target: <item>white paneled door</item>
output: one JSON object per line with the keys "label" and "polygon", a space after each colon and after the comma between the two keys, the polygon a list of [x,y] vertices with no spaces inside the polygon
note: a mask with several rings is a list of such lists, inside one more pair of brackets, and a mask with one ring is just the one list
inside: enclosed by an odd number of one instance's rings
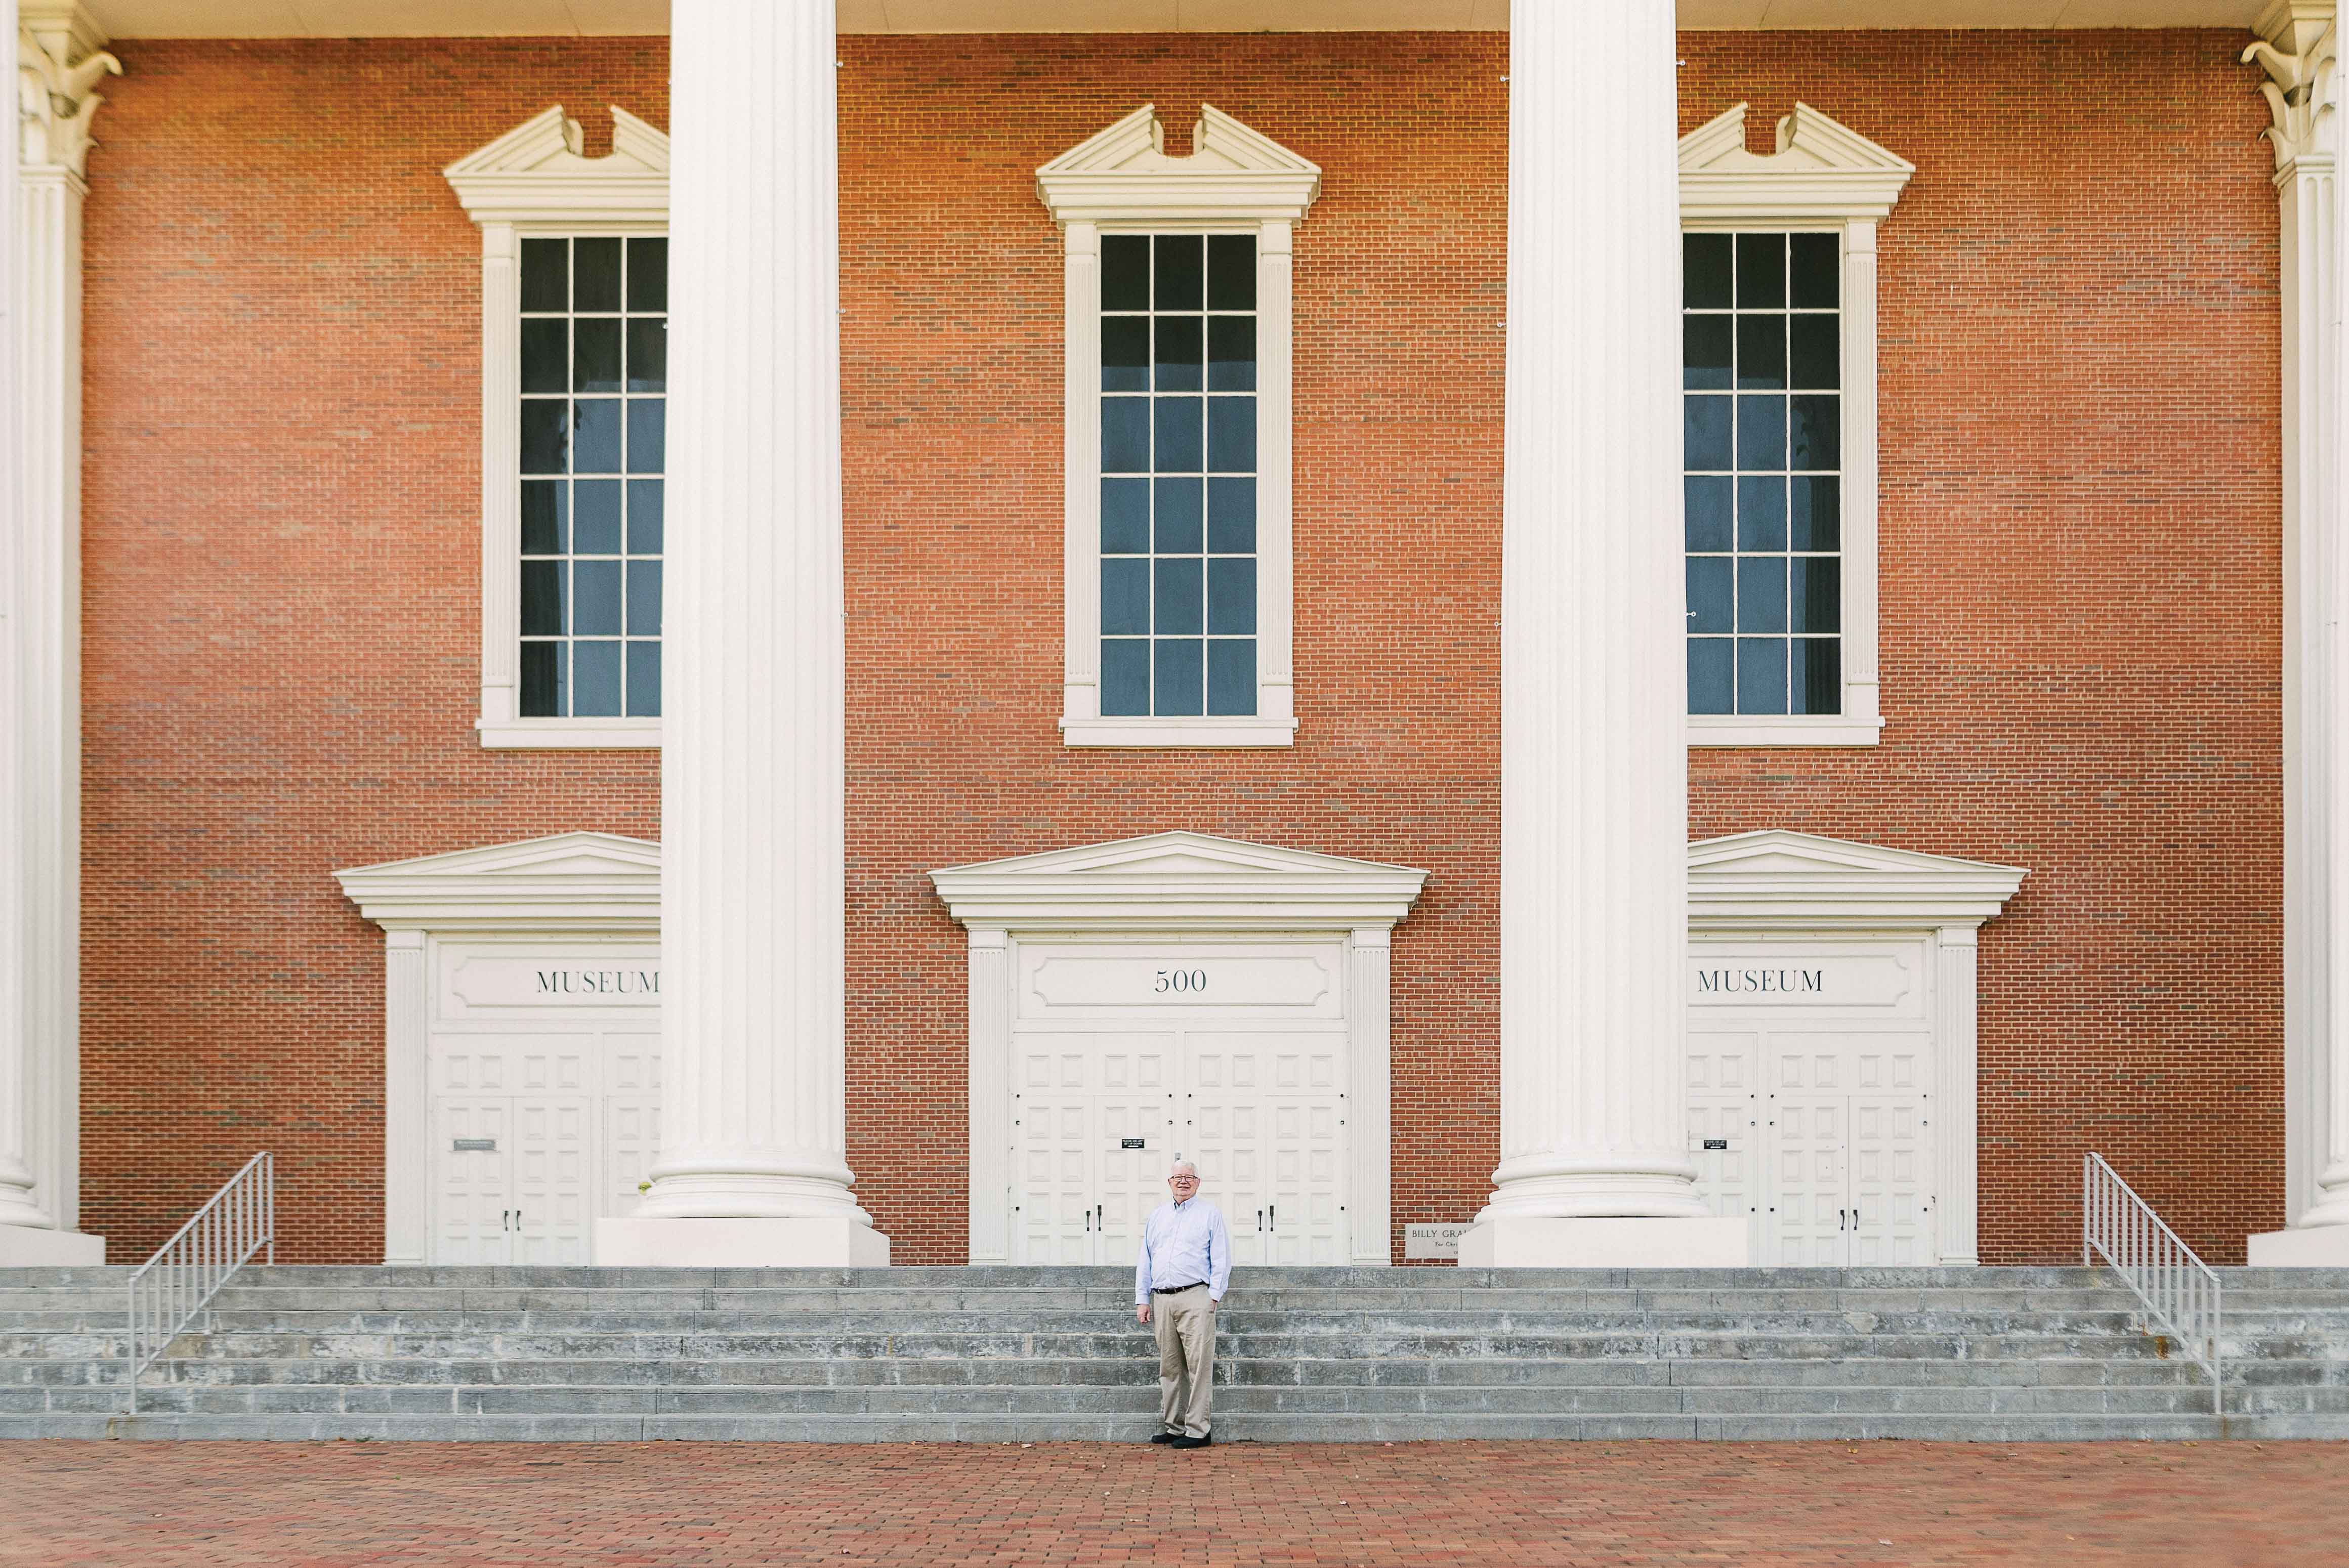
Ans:
{"label": "white paneled door", "polygon": [[1146,1215],[1168,1196],[1164,1177],[1176,1158],[1191,1159],[1202,1171],[1202,1192],[1225,1212],[1237,1264],[1341,1264],[1349,1260],[1346,1197],[1347,1040],[1340,950],[1333,944],[1149,945],[1102,944],[1023,947],[1013,1044],[1011,1254],[1019,1263],[1133,1264]]}

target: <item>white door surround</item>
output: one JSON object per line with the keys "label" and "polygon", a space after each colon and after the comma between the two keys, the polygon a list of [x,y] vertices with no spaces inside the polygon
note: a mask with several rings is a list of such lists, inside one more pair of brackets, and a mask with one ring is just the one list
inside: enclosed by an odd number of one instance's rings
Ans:
{"label": "white door surround", "polygon": [[[941,870],[931,878],[969,941],[970,1263],[1008,1263],[1016,1255],[1012,1242],[1014,1050],[1039,1010],[1021,1011],[1021,998],[1044,987],[1075,1016],[1094,1009],[1129,1035],[1157,1008],[1114,988],[1126,966],[1138,985],[1154,985],[1160,954],[1214,952],[1255,967],[1259,980],[1278,990],[1281,966],[1329,966],[1329,995],[1306,1001],[1268,991],[1251,1010],[1316,1012],[1345,1020],[1345,1167],[1340,1185],[1350,1209],[1346,1248],[1354,1265],[1385,1265],[1390,1260],[1390,939],[1392,926],[1409,912],[1427,876],[1423,871],[1185,832],[1172,832]],[[1067,991],[1045,964],[1061,958]],[[1072,960],[1091,960],[1092,972],[1081,972]]]}
{"label": "white door surround", "polygon": [[[562,1116],[587,1097],[647,1114],[656,1107],[657,1041],[649,1051],[628,1044],[630,1015],[648,1011],[635,976],[646,973],[660,935],[660,845],[598,832],[575,832],[339,872],[342,889],[386,933],[385,1262],[421,1264],[434,1259],[435,1174],[441,1178],[448,1210],[466,1171],[442,1169],[456,1137],[481,1130],[455,1126],[452,1118]],[[512,1034],[515,1021],[543,1017],[541,971],[556,975],[558,987],[592,987],[580,1033],[598,1042],[593,1058],[572,1064],[536,1034]],[[438,1095],[430,1075],[435,1058],[467,1054],[450,1039],[470,1030],[510,1045],[481,1070],[506,1075],[495,1082],[443,1083]],[[610,1150],[655,1146],[650,1127],[606,1129],[565,1191],[627,1182]],[[543,1216],[529,1212],[503,1244],[512,1261],[553,1261],[541,1249],[561,1243],[543,1225],[584,1228],[584,1220],[558,1212],[552,1199]],[[518,974],[533,995],[510,995]],[[514,1171],[512,1181],[537,1181],[529,1171]]]}
{"label": "white door surround", "polygon": [[[1688,846],[1691,992],[1706,956],[1766,954],[1817,957],[1844,970],[1847,990],[1777,1004],[1757,995],[1754,1016],[1791,1005],[1785,1017],[1817,1025],[1813,1063],[1832,1057],[1831,1072],[1868,1071],[1863,1056],[1914,1055],[1920,1040],[1930,1064],[1927,1081],[1903,1085],[1898,1063],[1885,1068],[1887,1080],[1851,1102],[1876,1116],[1900,1117],[1930,1105],[1930,1170],[1920,1176],[1930,1204],[1930,1264],[1971,1264],[1977,1263],[1977,937],[1980,924],[2000,913],[2026,874],[2022,869],[1773,830],[1701,841]],[[1705,1109],[1726,1088],[1709,1079],[1713,1045],[1693,1017],[1690,1034],[1692,1145],[1702,1144]],[[1805,1101],[1806,1118],[1839,1113],[1850,1085],[1788,1084]],[[1890,1053],[1848,1032],[1878,1016],[1900,1045]],[[1838,1193],[1878,1178],[1837,1164],[1833,1185]],[[1845,1129],[1832,1140],[1839,1150],[1855,1147],[1859,1131]],[[1863,1216],[1878,1210],[1880,1192],[1863,1196]],[[1692,1013],[1717,1011],[1720,1004],[1700,1004]],[[1747,1149],[1749,1161],[1762,1151],[1759,1140]],[[1757,1049],[1750,1070],[1766,1068]],[[1830,1215],[1844,1204],[1821,1199]]]}

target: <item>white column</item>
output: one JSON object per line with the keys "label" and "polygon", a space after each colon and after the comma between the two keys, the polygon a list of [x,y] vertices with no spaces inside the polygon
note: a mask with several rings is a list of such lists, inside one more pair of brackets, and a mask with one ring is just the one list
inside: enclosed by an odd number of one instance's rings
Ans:
{"label": "white column", "polygon": [[886,1264],[889,1247],[852,1196],[844,1124],[844,673],[840,440],[835,35],[831,0],[679,0],[672,6],[670,511],[666,590],[662,943],[666,974],[662,1151],[636,1217],[597,1223],[595,1258],[605,1264],[841,1266]]}
{"label": "white column", "polygon": [[1009,933],[1005,928],[974,925],[968,929],[968,969],[967,981],[969,1130],[968,1261],[972,1265],[1010,1263],[1009,1193],[1012,1171],[1010,1099],[1011,952]]}
{"label": "white column", "polygon": [[2282,411],[2284,683],[2286,1212],[2301,1216],[2295,1228],[2250,1238],[2251,1263],[2349,1265],[2349,988],[2338,978],[2349,971],[2349,837],[2338,830],[2347,820],[2349,675],[2343,617],[2349,609],[2339,469],[2344,413],[2340,397],[2344,211],[2335,178],[2339,140],[2335,19],[2333,0],[2276,0],[2256,24],[2261,38],[2244,52],[2267,72],[2279,208]]}
{"label": "white column", "polygon": [[15,50],[18,133],[0,204],[7,222],[0,287],[9,323],[0,363],[11,368],[5,428],[15,482],[0,484],[11,513],[5,525],[0,687],[0,1264],[100,1263],[103,1240],[73,1233],[78,1212],[78,1078],[79,479],[81,211],[89,125],[100,101],[89,88],[118,65],[98,48],[104,38],[69,2],[27,0],[0,15]]}
{"label": "white column", "polygon": [[1347,1184],[1350,1265],[1384,1267],[1392,1263],[1392,1105],[1391,1040],[1392,927],[1382,924],[1353,928],[1349,959],[1347,1136],[1350,1162]]}
{"label": "white column", "polygon": [[1746,1221],[1708,1218],[1685,1147],[1684,1033],[1686,779],[1678,343],[1680,262],[1674,15],[1671,0],[1626,0],[1611,6],[1544,3],[1516,6],[1512,21],[1502,630],[1501,1157],[1492,1200],[1460,1243],[1462,1264],[1598,1266],[1734,1264],[1745,1262]]}
{"label": "white column", "polygon": [[1936,1161],[1936,1262],[1946,1266],[1978,1266],[1979,1118],[1978,1113],[1978,926],[1954,925],[1939,928],[1933,944],[1935,1017],[1933,1107],[1930,1114]]}

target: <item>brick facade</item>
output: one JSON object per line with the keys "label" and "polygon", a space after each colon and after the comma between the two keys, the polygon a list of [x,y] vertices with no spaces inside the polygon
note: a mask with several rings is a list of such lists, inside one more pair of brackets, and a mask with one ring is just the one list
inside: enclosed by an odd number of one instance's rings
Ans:
{"label": "brick facade", "polygon": [[[1485,1193],[1497,1147],[1497,651],[1507,47],[1499,35],[843,38],[842,222],[849,656],[849,1157],[864,1202],[905,1264],[961,1261],[967,1144],[963,943],[922,874],[936,867],[1176,827],[1426,867],[1429,890],[1394,943],[1394,1222],[1465,1219]],[[1759,138],[1798,95],[1920,166],[1882,240],[1883,747],[1865,752],[1692,753],[1692,835],[1775,825],[2031,866],[2034,875],[1982,943],[1982,1250],[1986,1262],[2060,1259],[2073,1244],[2076,1150],[2093,1140],[2216,1258],[2282,1220],[2276,256],[2264,111],[2229,33],[1684,36],[1683,128],[1747,98]],[[333,869],[582,827],[657,837],[657,762],[651,752],[484,752],[477,743],[479,242],[439,168],[557,100],[602,137],[606,102],[665,123],[667,57],[659,41],[129,44],[100,122],[88,211],[84,1225],[138,1254],[254,1147],[276,1148],[295,1261],[381,1256],[381,942],[334,887]],[[1152,754],[1061,746],[1061,264],[1031,170],[1147,98],[1179,142],[1207,99],[1328,171],[1296,256],[1297,745],[1293,751]]]}

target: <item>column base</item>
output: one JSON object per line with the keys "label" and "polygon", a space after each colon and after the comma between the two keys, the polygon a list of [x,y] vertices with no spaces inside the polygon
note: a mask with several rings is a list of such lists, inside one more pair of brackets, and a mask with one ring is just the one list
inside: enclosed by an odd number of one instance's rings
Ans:
{"label": "column base", "polygon": [[16,1225],[0,1225],[0,1267],[47,1267],[102,1265],[105,1261],[106,1244],[103,1237],[77,1233]]}
{"label": "column base", "polygon": [[1718,1268],[1748,1265],[1749,1222],[1736,1218],[1558,1218],[1530,1216],[1501,1216],[1475,1223],[1459,1237],[1459,1266],[1568,1268]]}
{"label": "column base", "polygon": [[600,1266],[755,1267],[783,1268],[887,1267],[891,1260],[888,1238],[870,1227],[843,1218],[606,1218],[595,1221],[591,1248],[592,1262]]}
{"label": "column base", "polygon": [[2248,1263],[2254,1267],[2302,1267],[2349,1268],[2349,1223],[2296,1228],[2252,1235],[2248,1240]]}

